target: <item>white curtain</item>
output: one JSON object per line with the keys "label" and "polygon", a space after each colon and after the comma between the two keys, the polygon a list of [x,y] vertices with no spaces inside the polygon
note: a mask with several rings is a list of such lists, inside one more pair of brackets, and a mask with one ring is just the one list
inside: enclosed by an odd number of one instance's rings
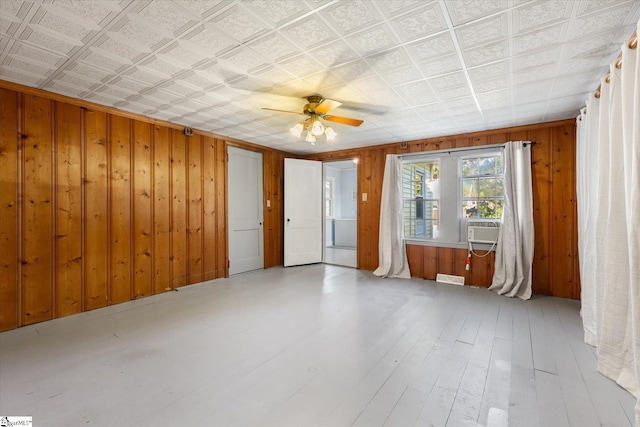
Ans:
{"label": "white curtain", "polygon": [[402,185],[401,162],[397,155],[387,155],[386,160],[383,181],[380,216],[379,243],[379,267],[373,272],[377,276],[386,277],[407,278],[411,277],[403,239],[402,226]]}
{"label": "white curtain", "polygon": [[640,61],[637,48],[632,50],[626,42],[622,47],[622,69],[610,65],[610,82],[602,77],[600,99],[591,94],[577,121],[577,145],[578,244],[580,259],[582,316],[586,342],[598,348],[598,370],[632,393],[638,400],[635,410],[636,426],[640,427]]}
{"label": "white curtain", "polygon": [[505,144],[504,161],[505,168],[504,183],[505,200],[503,210],[503,215],[498,237],[493,280],[489,289],[510,297],[518,297],[522,299],[530,299],[532,291],[532,269],[534,246],[533,206],[532,193],[531,164],[531,144],[521,141],[512,141]]}

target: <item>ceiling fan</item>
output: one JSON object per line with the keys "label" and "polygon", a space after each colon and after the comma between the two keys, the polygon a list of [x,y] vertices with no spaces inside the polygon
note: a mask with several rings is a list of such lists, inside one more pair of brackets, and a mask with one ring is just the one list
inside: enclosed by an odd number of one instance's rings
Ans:
{"label": "ceiling fan", "polygon": [[323,124],[320,119],[332,122],[357,127],[363,123],[363,120],[331,115],[326,114],[331,110],[341,105],[341,102],[325,98],[319,95],[313,95],[306,98],[308,103],[304,106],[302,112],[291,111],[268,108],[262,108],[265,110],[296,114],[302,114],[308,116],[306,120],[298,123],[290,129],[291,133],[297,137],[300,137],[303,131],[307,132],[305,140],[315,146],[316,138],[324,133],[328,141],[332,140],[338,135],[332,128]]}

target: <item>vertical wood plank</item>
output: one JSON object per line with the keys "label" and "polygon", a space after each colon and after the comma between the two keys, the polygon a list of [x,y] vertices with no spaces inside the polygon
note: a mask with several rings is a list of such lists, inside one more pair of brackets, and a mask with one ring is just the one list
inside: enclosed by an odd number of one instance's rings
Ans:
{"label": "vertical wood plank", "polygon": [[438,248],[431,246],[424,246],[423,249],[423,278],[431,280],[435,280],[436,276],[438,272]]}
{"label": "vertical wood plank", "polygon": [[217,265],[218,277],[228,277],[228,252],[227,213],[228,215],[226,198],[227,190],[227,145],[225,141],[216,140],[215,170],[216,176],[215,182],[216,212],[216,224],[217,234],[216,239]]}
{"label": "vertical wood plank", "polygon": [[169,129],[165,127],[154,125],[153,130],[153,215],[152,219],[153,225],[153,293],[157,294],[171,289],[170,234],[170,214],[171,204],[170,181],[170,144]]}
{"label": "vertical wood plank", "polygon": [[419,245],[407,244],[406,249],[407,257],[411,274],[411,277],[422,278],[424,277],[423,264],[423,250],[424,246]]}
{"label": "vertical wood plank", "polygon": [[[371,245],[371,203],[368,198],[370,193],[372,176],[371,167],[371,150],[366,149],[362,152],[357,173],[358,177],[359,192],[358,196],[358,225],[357,248],[358,268],[367,270],[371,269],[370,264],[371,253],[370,249]],[[362,201],[365,193],[367,196],[367,201]]]}
{"label": "vertical wood plank", "polygon": [[532,288],[534,294],[551,295],[550,258],[550,253],[552,238],[550,211],[551,211],[551,146],[550,129],[539,129],[531,131],[531,139],[537,142],[532,148],[532,179],[534,227],[535,231],[534,254],[534,259],[532,271]]}
{"label": "vertical wood plank", "polygon": [[107,201],[108,171],[107,142],[107,117],[105,113],[93,111],[85,111],[84,115],[86,138],[84,177],[84,210],[85,214],[84,231],[84,284],[85,309],[89,310],[106,306],[108,297],[108,237],[107,213],[108,205]]}
{"label": "vertical wood plank", "polygon": [[23,241],[22,274],[24,297],[23,324],[30,324],[53,318],[53,255],[53,196],[53,174],[55,166],[52,156],[52,100],[28,94],[25,98],[25,132],[26,136],[24,154]]}
{"label": "vertical wood plank", "polygon": [[0,332],[16,328],[20,325],[19,312],[19,260],[18,256],[19,238],[18,190],[20,185],[19,176],[19,164],[21,159],[17,148],[23,143],[19,137],[19,94],[10,90],[0,88],[0,236]]}
{"label": "vertical wood plank", "polygon": [[187,278],[188,274],[187,245],[187,214],[187,174],[186,143],[184,134],[176,129],[170,129],[171,141],[171,256],[172,274],[171,283],[173,288],[183,286],[188,284]]}
{"label": "vertical wood plank", "polygon": [[455,274],[455,249],[450,248],[438,247],[438,258],[437,273],[453,275]]}
{"label": "vertical wood plank", "polygon": [[203,227],[202,223],[203,219],[202,180],[202,145],[200,136],[192,136],[186,138],[189,147],[188,152],[188,228],[187,236],[188,238],[188,283],[190,284],[202,282],[204,280],[203,269]]}
{"label": "vertical wood plank", "polygon": [[552,212],[551,233],[554,238],[554,242],[551,248],[553,262],[551,270],[551,282],[553,286],[552,295],[567,298],[579,298],[577,281],[574,276],[575,272],[574,263],[578,260],[575,255],[577,235],[576,226],[577,221],[575,187],[575,126],[566,126],[554,128],[552,132],[552,191],[551,200]]}
{"label": "vertical wood plank", "polygon": [[204,245],[203,256],[203,264],[204,280],[211,280],[218,277],[216,258],[217,256],[217,247],[216,240],[217,236],[216,219],[216,162],[215,158],[216,152],[216,139],[209,137],[203,137],[203,161],[202,165],[203,171],[203,234]]}
{"label": "vertical wood plank", "polygon": [[138,121],[133,121],[134,130],[133,161],[133,198],[132,202],[133,228],[133,298],[139,298],[153,294],[153,270],[152,263],[153,259],[152,246],[152,174],[153,170],[151,125]]}
{"label": "vertical wood plank", "polygon": [[55,232],[56,254],[56,286],[57,310],[56,317],[65,316],[82,312],[82,200],[81,193],[82,171],[81,126],[81,108],[65,103],[56,103],[56,141],[57,145],[56,196],[56,228]]}
{"label": "vertical wood plank", "polygon": [[131,235],[132,231],[131,196],[131,119],[117,116],[111,116],[110,127],[110,234],[110,289],[109,304],[114,304],[131,300],[131,288],[132,284],[131,271]]}

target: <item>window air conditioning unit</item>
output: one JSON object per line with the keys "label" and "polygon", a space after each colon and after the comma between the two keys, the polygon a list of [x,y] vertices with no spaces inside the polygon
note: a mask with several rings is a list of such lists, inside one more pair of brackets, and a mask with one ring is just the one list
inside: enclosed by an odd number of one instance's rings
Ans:
{"label": "window air conditioning unit", "polygon": [[497,242],[498,238],[499,229],[499,225],[496,223],[490,222],[492,223],[481,223],[477,225],[468,225],[467,229],[468,233],[467,238],[468,242],[473,243],[484,243],[493,244]]}

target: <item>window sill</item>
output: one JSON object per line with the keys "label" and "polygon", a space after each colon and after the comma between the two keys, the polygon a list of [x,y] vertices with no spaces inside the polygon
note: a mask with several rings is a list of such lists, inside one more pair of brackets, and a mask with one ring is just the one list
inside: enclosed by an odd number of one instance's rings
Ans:
{"label": "window sill", "polygon": [[[403,241],[407,244],[422,246],[440,247],[447,248],[453,248],[468,249],[468,245],[467,242],[447,242],[432,240],[428,240],[407,238]],[[474,251],[479,250],[484,251],[491,250],[495,251],[496,247],[494,246],[492,250],[492,244],[474,243],[473,246]]]}

